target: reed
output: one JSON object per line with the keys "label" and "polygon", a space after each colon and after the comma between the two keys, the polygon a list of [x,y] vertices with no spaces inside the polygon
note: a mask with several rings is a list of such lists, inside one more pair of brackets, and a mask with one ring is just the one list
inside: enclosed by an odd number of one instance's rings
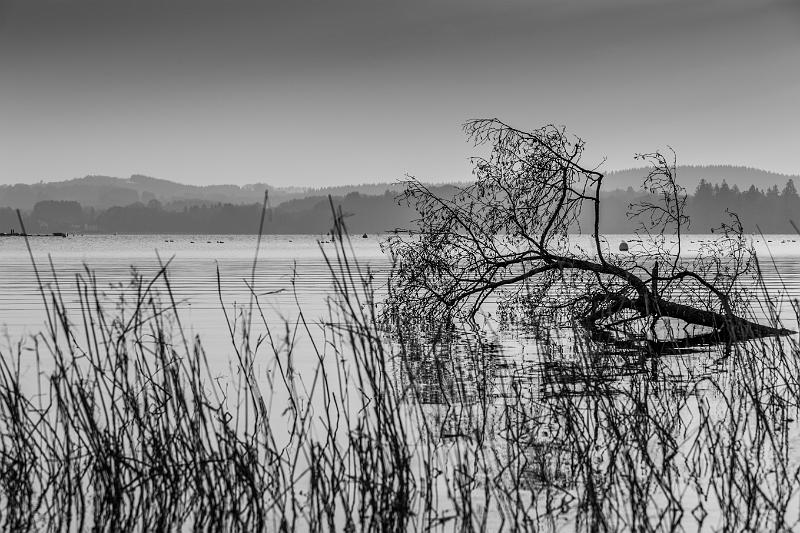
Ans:
{"label": "reed", "polygon": [[[60,282],[40,286],[49,321],[43,332],[2,352],[0,360],[0,523],[7,531],[158,530],[290,531],[567,530],[601,531],[792,530],[800,518],[800,466],[796,450],[800,385],[797,338],[764,338],[732,345],[647,357],[631,349],[611,349],[579,334],[532,327],[513,330],[532,351],[520,357],[488,338],[420,317],[419,324],[391,324],[378,305],[387,288],[375,285],[376,275],[357,262],[339,216],[333,234],[336,249],[326,255],[332,283],[328,318],[313,324],[302,315],[280,328],[268,327],[264,297],[251,285],[252,300],[240,308],[228,306],[217,283],[233,354],[231,371],[222,377],[213,367],[199,337],[188,338],[170,282],[168,260],[154,276],[133,275],[123,298],[110,303],[89,268],[71,281],[80,297],[79,313],[69,312]],[[776,327],[781,326],[776,303],[765,296],[757,302]]]}

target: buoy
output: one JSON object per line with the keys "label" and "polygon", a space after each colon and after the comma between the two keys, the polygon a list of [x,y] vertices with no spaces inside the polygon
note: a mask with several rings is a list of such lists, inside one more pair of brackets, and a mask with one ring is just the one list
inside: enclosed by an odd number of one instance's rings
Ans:
{"label": "buoy", "polygon": [[619,250],[622,251],[628,251],[629,249],[627,242],[623,241],[622,241],[619,246]]}

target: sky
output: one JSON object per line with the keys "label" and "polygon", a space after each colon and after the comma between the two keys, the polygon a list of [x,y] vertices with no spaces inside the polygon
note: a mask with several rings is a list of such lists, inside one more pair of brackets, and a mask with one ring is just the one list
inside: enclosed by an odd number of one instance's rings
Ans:
{"label": "sky", "polygon": [[137,173],[194,184],[265,182],[282,187],[394,181],[408,174],[431,182],[470,178],[469,156],[476,153],[460,129],[469,118],[496,117],[522,130],[554,123],[587,141],[585,163],[611,170],[636,166],[632,155],[672,146],[682,164],[735,164],[800,175],[800,0],[402,0],[271,1],[223,0],[0,0],[0,183],[49,181],[95,174],[125,177]]}

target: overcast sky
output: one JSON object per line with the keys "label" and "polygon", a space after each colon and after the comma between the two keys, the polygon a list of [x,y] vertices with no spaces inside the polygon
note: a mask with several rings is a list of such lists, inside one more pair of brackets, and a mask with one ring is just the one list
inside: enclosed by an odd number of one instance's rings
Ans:
{"label": "overcast sky", "polygon": [[633,166],[632,154],[672,145],[684,164],[730,163],[800,174],[800,0],[509,0],[297,1],[278,2],[227,0],[0,0],[0,183],[44,181],[98,174],[126,177],[135,172],[190,183],[247,183],[263,181],[278,185],[317,185],[397,180],[407,173],[435,182],[468,178],[470,149],[459,127],[468,118],[496,116],[522,129],[560,123],[589,142],[588,164],[607,157],[606,170]]}

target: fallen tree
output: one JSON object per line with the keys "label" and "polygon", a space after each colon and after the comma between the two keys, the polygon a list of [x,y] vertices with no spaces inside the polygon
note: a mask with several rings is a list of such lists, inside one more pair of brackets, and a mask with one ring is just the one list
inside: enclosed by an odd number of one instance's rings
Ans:
{"label": "fallen tree", "polygon": [[477,147],[488,146],[488,156],[473,158],[475,182],[444,198],[415,179],[409,179],[400,200],[417,210],[416,228],[395,233],[385,244],[395,260],[386,310],[402,320],[443,322],[474,319],[489,298],[498,297],[501,311],[521,308],[529,321],[578,324],[597,338],[605,338],[621,324],[639,323],[639,334],[656,338],[656,325],[667,320],[702,330],[689,338],[734,341],[792,333],[784,329],[761,324],[747,318],[744,303],[747,284],[742,282],[755,274],[755,258],[735,215],[718,230],[718,236],[687,255],[683,233],[689,221],[685,213],[686,191],[677,184],[675,159],[658,152],[636,156],[652,167],[644,179],[642,201],[631,205],[627,217],[638,224],[639,243],[623,254],[600,235],[602,172],[581,163],[585,142],[552,125],[529,132],[518,130],[494,118],[467,122],[464,130]]}

